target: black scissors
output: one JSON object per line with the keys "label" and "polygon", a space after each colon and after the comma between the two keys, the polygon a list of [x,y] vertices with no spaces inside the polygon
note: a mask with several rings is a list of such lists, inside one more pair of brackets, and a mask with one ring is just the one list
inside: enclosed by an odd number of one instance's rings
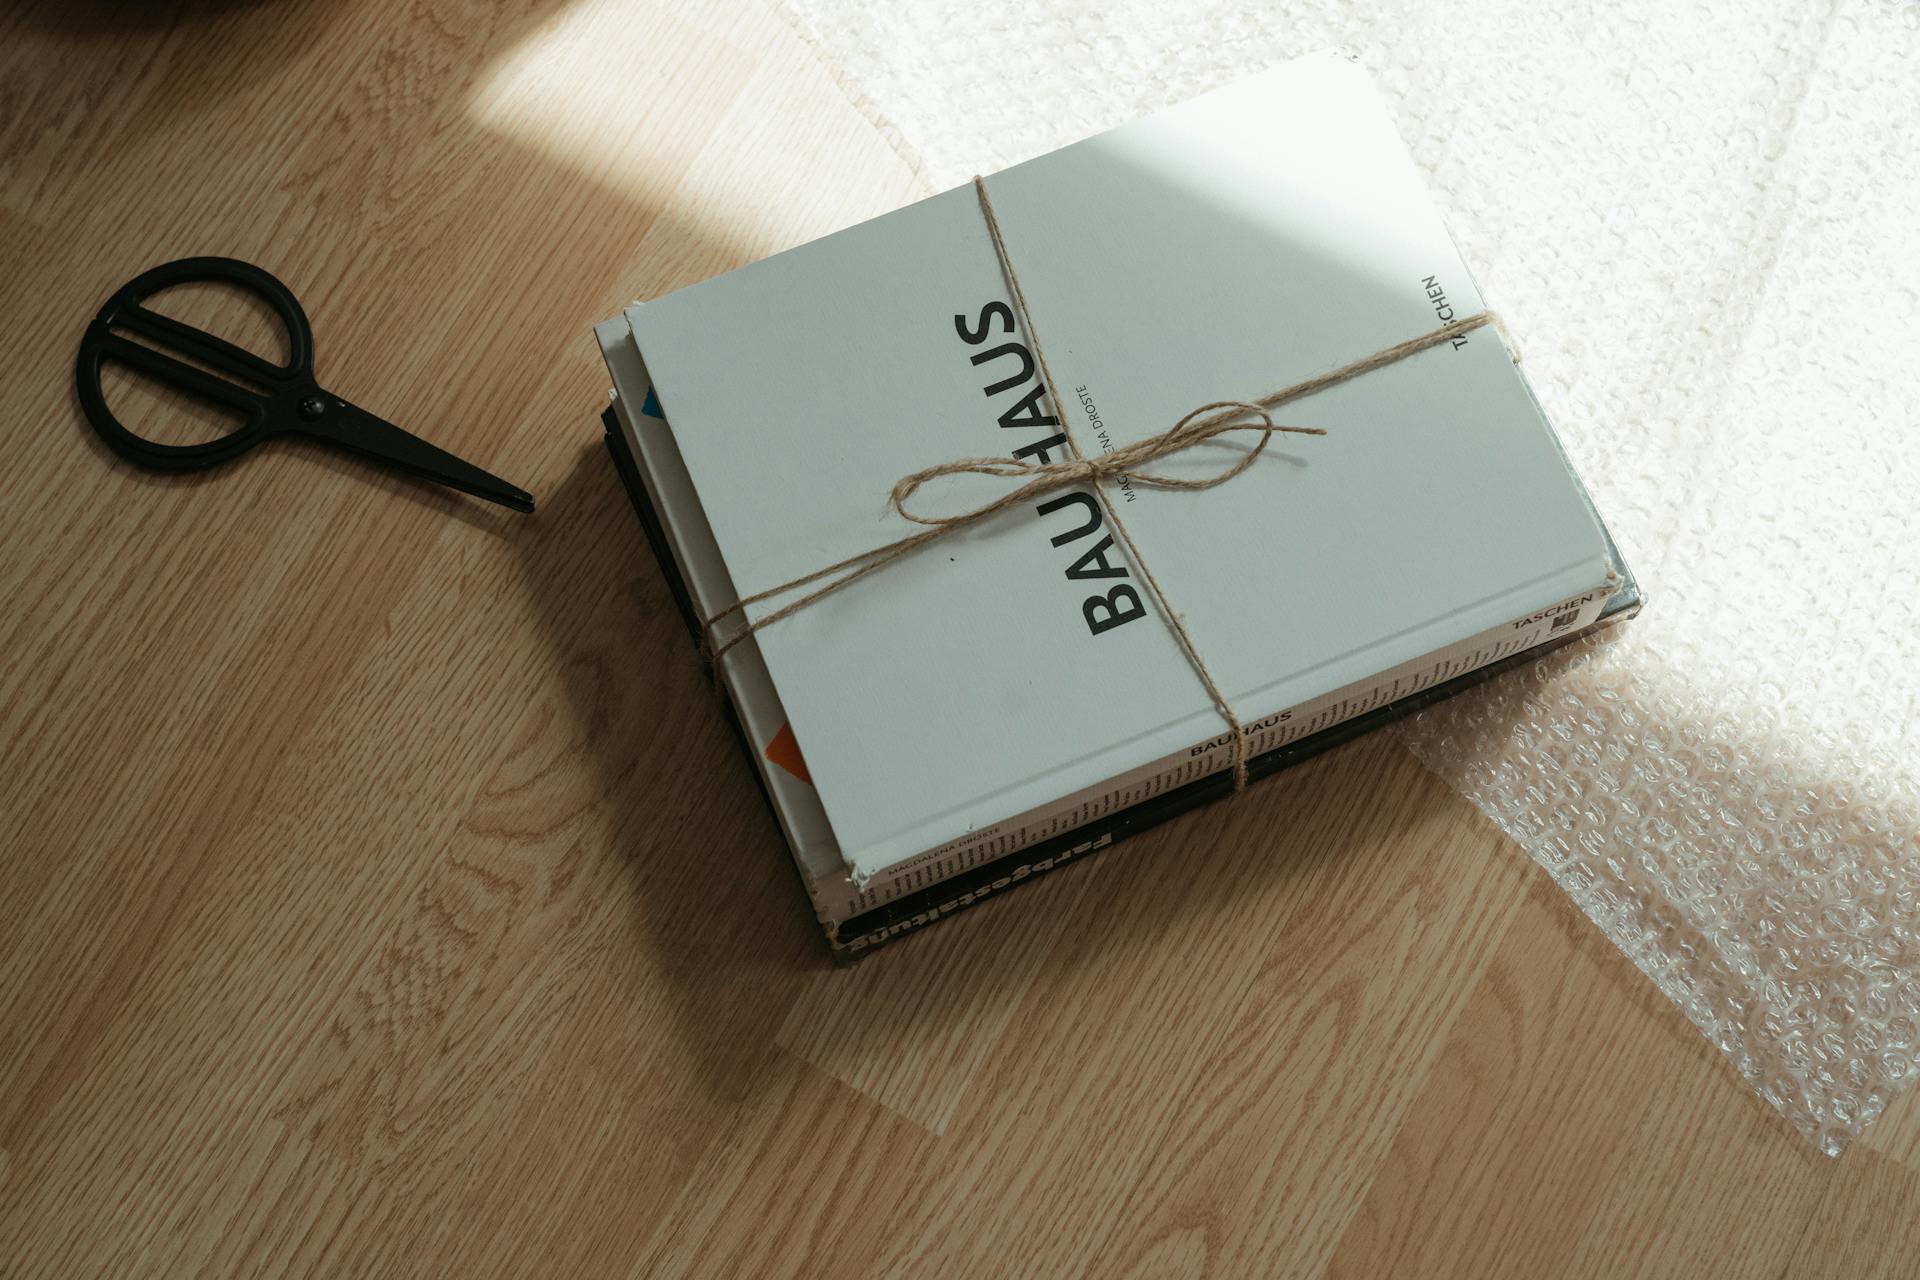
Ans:
{"label": "black scissors", "polygon": [[[184,472],[217,466],[276,436],[299,434],[387,463],[414,475],[526,513],[535,510],[532,495],[323,390],[314,378],[312,333],[305,313],[285,284],[255,265],[225,257],[194,257],[163,264],[140,275],[117,290],[87,327],[76,364],[76,388],[87,420],[110,448],[132,462],[157,471]],[[161,444],[134,434],[110,412],[101,390],[102,365],[114,361],[199,398],[241,412],[245,423],[223,438],[190,445]],[[291,353],[285,364],[276,364],[227,341],[147,308],[143,302],[162,289],[197,281],[229,285],[258,296],[275,312],[287,330]],[[156,348],[165,347],[194,361],[180,360]]]}

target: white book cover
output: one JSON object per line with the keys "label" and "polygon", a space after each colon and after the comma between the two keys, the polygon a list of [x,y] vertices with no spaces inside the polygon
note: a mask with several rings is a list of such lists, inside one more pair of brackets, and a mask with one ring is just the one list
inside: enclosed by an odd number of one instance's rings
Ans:
{"label": "white book cover", "polygon": [[[1087,453],[1155,435],[1207,400],[1250,399],[1426,332],[1483,305],[1365,73],[1334,55],[1316,55],[990,177],[992,197],[1065,403],[1056,409],[1040,391],[974,191],[963,187],[629,311],[627,318],[735,590],[749,595],[914,530],[884,505],[899,476],[960,457],[1029,454],[1068,426]],[[1249,471],[1215,490],[1185,492],[1113,485],[1108,492],[1239,717],[1250,724],[1574,597],[1609,580],[1606,540],[1503,345],[1486,329],[1283,407],[1282,421],[1325,428],[1325,438],[1281,437]],[[1091,503],[1066,494],[956,533],[762,631],[756,639],[845,860],[861,878],[1218,736],[1222,723],[1169,633],[1140,583]],[[959,510],[997,496],[999,481],[969,477],[922,493],[927,509]],[[1172,474],[1211,473],[1243,446],[1232,439],[1157,465]]]}

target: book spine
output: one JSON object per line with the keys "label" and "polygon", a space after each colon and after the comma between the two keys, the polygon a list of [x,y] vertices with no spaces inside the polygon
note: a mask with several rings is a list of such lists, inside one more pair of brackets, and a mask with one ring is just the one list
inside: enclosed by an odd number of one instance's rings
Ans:
{"label": "book spine", "polygon": [[[859,885],[859,900],[847,904],[849,915],[924,888],[1067,831],[1074,830],[1231,766],[1231,737],[1224,734],[1105,783],[949,843],[890,868]],[[1449,647],[1248,724],[1247,754],[1252,757],[1286,746],[1560,636],[1586,628],[1598,618],[1613,589],[1609,583],[1465,639]]]}

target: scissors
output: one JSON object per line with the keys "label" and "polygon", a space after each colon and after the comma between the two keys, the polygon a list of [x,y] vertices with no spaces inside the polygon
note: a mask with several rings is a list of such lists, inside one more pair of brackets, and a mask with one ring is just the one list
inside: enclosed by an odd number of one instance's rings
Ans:
{"label": "scissors", "polygon": [[[164,264],[139,275],[115,292],[88,326],[81,343],[76,368],[76,386],[87,421],[114,452],[147,469],[170,472],[197,471],[231,461],[262,442],[282,435],[301,435],[385,463],[410,474],[522,512],[535,510],[531,494],[450,454],[321,388],[314,378],[312,333],[305,312],[285,285],[263,269],[243,261],[221,257],[191,257]],[[246,420],[233,432],[215,440],[186,445],[162,444],[134,434],[111,413],[102,394],[101,368],[111,360],[199,398],[239,412]],[[291,349],[288,361],[279,365],[218,337],[147,308],[143,302],[165,288],[198,281],[229,285],[259,297],[285,325]],[[160,346],[190,358],[193,363],[168,355]]]}

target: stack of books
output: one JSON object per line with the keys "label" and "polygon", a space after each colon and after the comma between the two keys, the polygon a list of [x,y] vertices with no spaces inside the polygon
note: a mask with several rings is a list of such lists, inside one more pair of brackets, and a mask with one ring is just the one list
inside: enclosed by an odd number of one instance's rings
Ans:
{"label": "stack of books", "polygon": [[[946,533],[767,626],[741,634],[806,588],[724,616],[713,627],[717,678],[834,954],[851,957],[1232,790],[1237,752],[1255,779],[1638,610],[1641,598],[1496,325],[1459,329],[1486,308],[1364,70],[1333,54],[1308,57],[985,179],[1003,245],[996,247],[978,191],[966,186],[626,311],[595,328],[613,383],[606,440],[693,634],[734,603],[920,530],[888,502],[898,480],[958,459],[999,458],[1032,466],[1101,456],[1159,434],[1208,402],[1254,400],[1426,335],[1444,340],[1276,407],[1274,421],[1325,430],[1325,436],[1277,435],[1247,468],[1218,486],[1186,490],[1152,482],[1217,476],[1261,442],[1258,433],[1221,434],[1131,474],[1069,476],[1044,493]],[[1025,477],[967,473],[929,481],[908,504],[916,513],[955,514],[997,501]],[[1188,654],[1142,569],[1149,569],[1192,647]],[[1211,680],[1245,733],[1231,732],[1206,683]]]}

